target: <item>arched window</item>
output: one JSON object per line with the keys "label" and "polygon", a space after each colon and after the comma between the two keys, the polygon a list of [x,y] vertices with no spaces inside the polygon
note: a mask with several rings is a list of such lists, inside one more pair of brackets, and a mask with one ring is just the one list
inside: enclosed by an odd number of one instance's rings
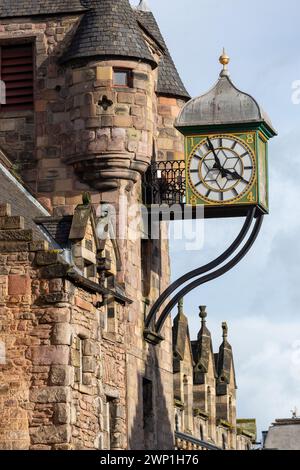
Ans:
{"label": "arched window", "polygon": [[227,441],[226,436],[223,432],[222,437],[222,449],[225,450],[227,449]]}

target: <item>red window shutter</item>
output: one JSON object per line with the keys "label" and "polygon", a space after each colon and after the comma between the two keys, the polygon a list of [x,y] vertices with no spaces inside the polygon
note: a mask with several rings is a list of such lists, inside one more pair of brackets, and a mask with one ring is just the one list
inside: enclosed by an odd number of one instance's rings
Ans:
{"label": "red window shutter", "polygon": [[1,80],[5,83],[6,93],[6,104],[2,104],[0,108],[3,111],[9,111],[33,109],[34,103],[34,78],[33,55],[33,44],[24,44],[22,45],[6,46],[1,46],[0,50],[1,54],[0,59],[0,74]]}

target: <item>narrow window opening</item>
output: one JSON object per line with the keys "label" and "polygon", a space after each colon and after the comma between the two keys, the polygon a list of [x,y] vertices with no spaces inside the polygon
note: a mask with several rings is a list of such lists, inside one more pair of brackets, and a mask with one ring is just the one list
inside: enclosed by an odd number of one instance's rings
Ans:
{"label": "narrow window opening", "polygon": [[142,290],[142,294],[144,298],[148,298],[150,294],[151,286],[151,267],[152,241],[148,239],[142,239],[141,242],[141,276]]}
{"label": "narrow window opening", "polygon": [[132,71],[128,69],[114,68],[113,73],[113,85],[116,87],[132,88],[133,86],[133,76]]}
{"label": "narrow window opening", "polygon": [[202,423],[200,426],[200,438],[203,442],[204,440],[204,431]]}
{"label": "narrow window opening", "polygon": [[72,361],[74,368],[75,378],[75,382],[79,384],[83,384],[83,343],[84,339],[78,336],[74,338],[73,342],[72,357]]}
{"label": "narrow window opening", "polygon": [[222,434],[222,446],[223,450],[226,450],[227,446],[226,438],[225,434]]}
{"label": "narrow window opening", "polygon": [[153,390],[152,381],[151,381],[143,377],[143,419],[144,439],[145,449],[151,448],[151,443],[153,442],[154,428],[154,424],[153,401]]}
{"label": "narrow window opening", "polygon": [[117,404],[117,399],[109,396],[106,396],[105,412],[106,430],[105,428],[106,434],[106,447],[109,451],[117,448],[116,437],[116,420]]}

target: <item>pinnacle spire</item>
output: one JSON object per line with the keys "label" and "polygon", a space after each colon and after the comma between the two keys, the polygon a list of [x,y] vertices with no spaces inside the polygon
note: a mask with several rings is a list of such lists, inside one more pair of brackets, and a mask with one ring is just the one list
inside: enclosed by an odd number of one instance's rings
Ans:
{"label": "pinnacle spire", "polygon": [[179,300],[178,305],[178,315],[182,315],[184,313],[183,311],[184,301],[183,303],[183,298]]}
{"label": "pinnacle spire", "polygon": [[224,341],[227,340],[228,334],[228,326],[226,322],[224,322],[222,323],[223,337]]}
{"label": "pinnacle spire", "polygon": [[201,306],[199,307],[200,311],[199,316],[201,319],[202,327],[206,322],[207,315],[206,308],[208,307],[204,306]]}

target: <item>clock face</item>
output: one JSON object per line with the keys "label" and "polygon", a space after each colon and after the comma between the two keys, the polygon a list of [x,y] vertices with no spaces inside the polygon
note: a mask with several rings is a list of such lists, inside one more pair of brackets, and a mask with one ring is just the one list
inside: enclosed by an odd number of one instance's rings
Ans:
{"label": "clock face", "polygon": [[249,146],[243,141],[235,136],[222,135],[208,137],[203,139],[191,153],[188,164],[188,176],[192,190],[196,196],[210,203],[221,204],[234,202],[239,199],[247,193],[253,184],[255,176],[255,161],[253,152]]}

